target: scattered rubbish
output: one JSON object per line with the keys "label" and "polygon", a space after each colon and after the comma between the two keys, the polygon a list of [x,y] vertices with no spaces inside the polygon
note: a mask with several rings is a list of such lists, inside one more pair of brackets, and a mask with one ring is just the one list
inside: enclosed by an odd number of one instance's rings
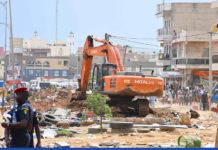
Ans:
{"label": "scattered rubbish", "polygon": [[55,146],[55,144],[50,144],[46,147],[49,148],[54,148]]}
{"label": "scattered rubbish", "polygon": [[179,137],[177,143],[178,141],[178,146],[184,148],[200,148],[201,146],[201,141],[199,137],[195,136],[190,136],[184,135]]}
{"label": "scattered rubbish", "polygon": [[180,117],[180,124],[183,125],[191,126],[191,122],[188,114],[181,114]]}
{"label": "scattered rubbish", "polygon": [[100,146],[99,145],[95,143],[89,143],[91,142],[87,143],[87,147],[92,148],[100,148]]}
{"label": "scattered rubbish", "polygon": [[92,128],[88,128],[88,133],[91,134],[95,134],[100,133],[107,132],[107,129],[103,128],[102,129],[100,128],[96,128],[90,127]]}
{"label": "scattered rubbish", "polygon": [[69,109],[58,108],[57,107],[54,111],[53,115],[59,117],[65,117],[69,115],[70,111]]}
{"label": "scattered rubbish", "polygon": [[93,134],[87,134],[86,138],[87,137],[88,138],[92,138],[93,136]]}
{"label": "scattered rubbish", "polygon": [[54,148],[70,148],[70,144],[69,144],[65,142],[57,142],[54,144]]}
{"label": "scattered rubbish", "polygon": [[160,126],[160,130],[163,131],[175,131],[176,128],[172,126]]}
{"label": "scattered rubbish", "polygon": [[190,116],[191,118],[195,118],[196,119],[200,117],[200,114],[198,112],[191,109],[190,112],[189,110]]}
{"label": "scattered rubbish", "polygon": [[60,121],[57,123],[57,127],[65,128],[66,129],[70,127],[70,123],[67,121]]}
{"label": "scattered rubbish", "polygon": [[130,134],[126,133],[123,133],[119,134],[119,136],[128,136]]}
{"label": "scattered rubbish", "polygon": [[42,136],[44,138],[56,138],[54,137],[58,135],[57,134],[55,130],[53,129],[44,129]]}
{"label": "scattered rubbish", "polygon": [[49,114],[45,114],[44,117],[45,121],[49,122],[50,123],[54,124],[58,123],[58,118],[54,116]]}
{"label": "scattered rubbish", "polygon": [[78,121],[72,121],[69,123],[70,127],[75,127],[73,126],[80,127],[81,123]]}
{"label": "scattered rubbish", "polygon": [[206,129],[203,125],[199,125],[195,124],[191,127],[196,128],[201,130],[205,130]]}
{"label": "scattered rubbish", "polygon": [[203,146],[205,148],[214,148],[215,146],[215,144],[209,144],[209,143]]}
{"label": "scattered rubbish", "polygon": [[106,141],[101,143],[100,142],[99,146],[104,147],[114,147],[114,148],[119,146],[119,142],[113,141]]}
{"label": "scattered rubbish", "polygon": [[173,143],[171,144],[147,144],[147,147],[152,148],[176,148],[177,146]]}
{"label": "scattered rubbish", "polygon": [[73,135],[73,133],[71,131],[64,129],[60,129],[56,131],[57,135],[55,136],[59,137],[61,136],[72,137]]}
{"label": "scattered rubbish", "polygon": [[140,133],[147,133],[151,131],[150,129],[139,128],[138,130],[137,128],[137,132]]}
{"label": "scattered rubbish", "polygon": [[137,136],[139,134],[133,133],[131,133],[130,136]]}

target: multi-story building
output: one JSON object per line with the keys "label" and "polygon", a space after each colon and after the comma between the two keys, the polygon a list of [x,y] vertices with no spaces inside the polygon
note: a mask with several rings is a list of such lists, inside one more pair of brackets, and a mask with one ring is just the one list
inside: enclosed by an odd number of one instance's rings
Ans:
{"label": "multi-story building", "polygon": [[23,79],[28,81],[29,80],[39,77],[50,79],[55,78],[68,78],[69,76],[69,68],[70,64],[69,60],[69,56],[65,57],[61,57],[55,56],[53,57],[50,56],[46,57],[36,57],[32,60],[36,60],[34,61],[27,61],[27,63],[23,72]]}
{"label": "multi-story building", "polygon": [[[173,3],[169,4],[159,4],[157,7],[157,17],[163,17],[163,28],[159,29],[157,35],[158,39],[162,44],[164,48],[164,58],[169,59],[163,64],[168,65],[172,68],[170,69],[176,70],[184,74],[183,79],[182,77],[183,82],[183,86],[189,86],[195,82],[199,82],[199,80],[195,80],[193,70],[201,71],[202,70],[208,70],[208,62],[209,34],[207,34],[210,30],[212,24],[216,23],[218,15],[218,11],[211,8],[211,3]],[[214,43],[214,48],[216,45]]]}
{"label": "multi-story building", "polygon": [[[56,42],[53,44],[49,44],[47,41],[40,39],[37,32],[34,32],[32,39],[14,38],[14,64],[20,68],[20,78],[26,81],[28,81],[34,79],[38,77],[47,78],[66,78],[71,77],[69,71],[70,65],[70,61],[71,47],[67,45],[69,44],[67,42],[61,41]],[[7,65],[8,67],[11,63],[11,55],[7,55]]]}

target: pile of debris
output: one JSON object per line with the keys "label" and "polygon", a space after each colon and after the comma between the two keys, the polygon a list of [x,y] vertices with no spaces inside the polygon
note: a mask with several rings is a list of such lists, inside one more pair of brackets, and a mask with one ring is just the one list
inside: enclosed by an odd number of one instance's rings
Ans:
{"label": "pile of debris", "polygon": [[[38,113],[37,116],[38,120],[40,125],[45,127],[48,126],[55,126],[57,127],[66,129],[70,127],[77,126],[77,127],[80,126],[80,121],[78,117],[80,115],[76,116],[75,115],[75,111],[73,116],[71,113],[71,111],[70,109],[56,108],[54,109],[50,109],[43,113]],[[76,113],[79,114],[79,113],[80,112]]]}

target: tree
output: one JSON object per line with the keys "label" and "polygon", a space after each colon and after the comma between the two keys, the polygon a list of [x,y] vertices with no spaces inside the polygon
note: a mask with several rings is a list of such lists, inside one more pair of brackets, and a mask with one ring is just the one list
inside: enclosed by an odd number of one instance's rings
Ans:
{"label": "tree", "polygon": [[94,94],[92,94],[88,96],[85,105],[86,103],[87,108],[91,111],[93,111],[96,115],[100,116],[100,120],[101,130],[102,128],[102,117],[105,115],[111,115],[111,111],[110,107],[106,104],[106,97],[100,94],[92,93]]}

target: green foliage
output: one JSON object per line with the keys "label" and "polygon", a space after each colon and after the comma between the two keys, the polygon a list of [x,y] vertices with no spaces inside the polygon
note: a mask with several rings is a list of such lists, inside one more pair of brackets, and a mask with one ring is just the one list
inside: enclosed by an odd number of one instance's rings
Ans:
{"label": "green foliage", "polygon": [[57,135],[59,136],[63,136],[72,137],[72,135],[73,135],[71,131],[64,129],[60,129],[56,131]]}
{"label": "green foliage", "polygon": [[108,114],[106,115],[110,115],[111,114],[111,110],[109,106],[106,103],[106,97],[100,94],[93,93],[93,94],[88,96],[85,105],[86,103],[87,108],[91,111],[93,111],[96,115],[100,115],[100,116]]}
{"label": "green foliage", "polygon": [[97,115],[99,115],[101,120],[100,119],[101,129],[103,128],[102,124],[102,120],[103,116],[110,115],[111,117],[111,111],[110,107],[106,104],[106,97],[100,94],[92,93],[94,94],[89,95],[87,98],[86,103],[85,103],[88,109],[93,112]]}

